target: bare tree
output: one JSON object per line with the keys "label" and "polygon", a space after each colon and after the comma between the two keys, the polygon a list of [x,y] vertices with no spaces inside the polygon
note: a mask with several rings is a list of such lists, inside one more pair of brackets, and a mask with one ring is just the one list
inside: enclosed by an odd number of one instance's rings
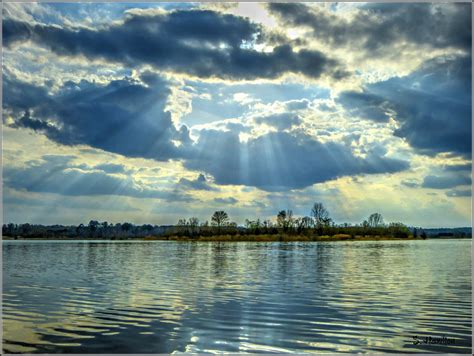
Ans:
{"label": "bare tree", "polygon": [[291,210],[287,210],[286,215],[287,227],[289,228],[293,228],[295,224],[295,221],[293,217],[293,211]]}
{"label": "bare tree", "polygon": [[368,226],[373,227],[379,227],[384,225],[383,217],[382,216],[380,213],[374,213],[370,215],[368,219]]}
{"label": "bare tree", "polygon": [[284,210],[282,210],[278,212],[277,217],[277,223],[278,227],[284,228],[286,220],[286,211]]}
{"label": "bare tree", "polygon": [[303,226],[304,229],[310,228],[311,227],[313,223],[313,219],[310,217],[307,216],[303,217],[301,222]]}
{"label": "bare tree", "polygon": [[264,220],[263,223],[263,225],[265,229],[268,229],[273,227],[273,225],[272,221],[267,219],[268,220]]}
{"label": "bare tree", "polygon": [[192,217],[188,219],[188,223],[191,227],[195,227],[199,225],[199,219],[195,217]]}
{"label": "bare tree", "polygon": [[322,203],[318,202],[315,202],[312,209],[311,214],[314,219],[314,224],[315,222],[316,227],[321,228],[321,227],[329,225],[331,221],[329,217],[329,213]]}
{"label": "bare tree", "polygon": [[277,225],[282,228],[285,231],[294,226],[295,220],[294,222],[293,214],[292,210],[281,210],[277,215]]}
{"label": "bare tree", "polygon": [[222,226],[227,222],[229,218],[227,213],[224,211],[215,211],[211,218],[211,223],[213,226],[217,226],[220,231],[221,226]]}
{"label": "bare tree", "polygon": [[188,226],[189,224],[191,234],[194,235],[199,233],[199,219],[196,217],[192,217],[188,219]]}
{"label": "bare tree", "polygon": [[253,223],[253,221],[248,220],[250,219],[245,219],[245,227],[246,229],[250,229],[250,228]]}

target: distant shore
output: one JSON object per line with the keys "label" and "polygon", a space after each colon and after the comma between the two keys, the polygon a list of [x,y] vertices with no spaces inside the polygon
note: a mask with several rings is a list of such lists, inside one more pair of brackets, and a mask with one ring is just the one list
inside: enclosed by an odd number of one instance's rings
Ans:
{"label": "distant shore", "polygon": [[[279,234],[277,235],[227,235],[205,236],[187,237],[189,236],[150,236],[138,238],[125,238],[121,237],[113,238],[91,238],[51,237],[47,238],[43,237],[19,237],[3,236],[2,240],[27,240],[31,241],[40,240],[61,240],[66,241],[89,240],[116,241],[175,241],[182,242],[186,241],[199,242],[314,242],[353,241],[400,241],[423,240],[423,238],[410,236],[405,238],[399,238],[388,236],[353,236],[341,234],[332,236],[311,236],[291,235]],[[471,238],[471,236],[466,237],[429,237],[426,239],[446,239]]]}

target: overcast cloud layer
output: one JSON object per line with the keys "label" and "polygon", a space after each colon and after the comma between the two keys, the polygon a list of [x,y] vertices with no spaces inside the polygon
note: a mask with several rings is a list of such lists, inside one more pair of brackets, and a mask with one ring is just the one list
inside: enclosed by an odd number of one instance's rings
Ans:
{"label": "overcast cloud layer", "polygon": [[[222,6],[183,4],[68,4],[40,4],[30,7],[20,4],[5,4],[3,26],[4,61],[3,82],[5,219],[20,222],[28,220],[54,221],[39,208],[58,203],[58,195],[66,198],[64,216],[56,216],[57,222],[83,222],[97,215],[137,222],[173,223],[184,214],[194,214],[203,219],[215,209],[228,209],[239,223],[247,216],[273,217],[277,210],[291,208],[299,215],[306,215],[313,200],[323,200],[341,219],[356,222],[376,209],[387,217],[413,224],[431,223],[429,216],[440,217],[445,225],[469,224],[471,173],[471,4],[345,4],[271,3]],[[87,212],[82,197],[102,198],[100,208]],[[118,210],[107,204],[129,206],[129,210]],[[418,206],[420,218],[413,215]],[[81,214],[73,219],[75,208]]]}

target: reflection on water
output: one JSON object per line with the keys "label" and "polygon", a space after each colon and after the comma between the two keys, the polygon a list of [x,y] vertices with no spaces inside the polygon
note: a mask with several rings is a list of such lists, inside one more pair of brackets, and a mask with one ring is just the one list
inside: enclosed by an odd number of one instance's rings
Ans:
{"label": "reflection on water", "polygon": [[[471,275],[470,240],[428,240],[403,242],[269,243],[184,243],[159,241],[135,242],[3,241],[3,298],[4,352],[92,353],[271,352],[453,352],[469,353],[471,349]],[[454,346],[413,344],[413,336],[445,337],[455,340]]]}

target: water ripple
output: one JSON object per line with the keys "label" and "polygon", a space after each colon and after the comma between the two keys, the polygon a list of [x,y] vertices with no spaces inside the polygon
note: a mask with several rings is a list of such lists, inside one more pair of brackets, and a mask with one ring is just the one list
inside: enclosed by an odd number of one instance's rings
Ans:
{"label": "water ripple", "polygon": [[[3,241],[4,276],[3,295],[4,352],[24,353],[279,353],[330,352],[471,353],[471,271],[470,240],[428,240],[404,242],[283,243],[239,243],[105,242]],[[413,336],[454,339],[454,345],[413,344]]]}

